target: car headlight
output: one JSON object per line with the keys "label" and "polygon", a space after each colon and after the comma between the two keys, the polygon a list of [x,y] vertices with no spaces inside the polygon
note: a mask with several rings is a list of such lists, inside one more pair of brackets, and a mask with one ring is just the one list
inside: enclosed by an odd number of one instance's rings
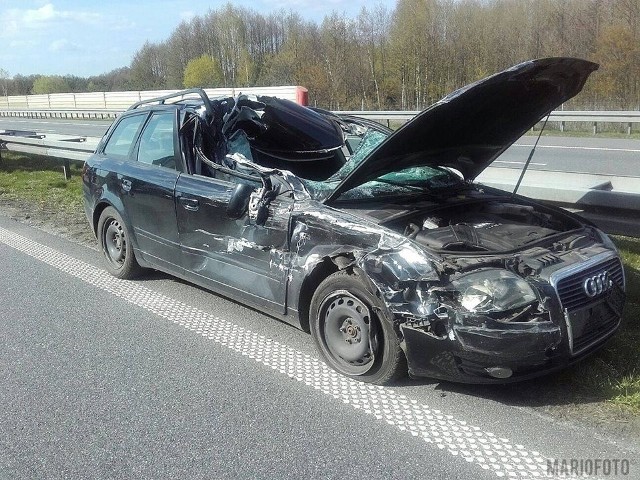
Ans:
{"label": "car headlight", "polygon": [[526,306],[537,299],[536,294],[528,283],[513,273],[500,269],[486,269],[463,276],[451,282],[458,294],[458,300],[464,309],[473,313],[489,313],[506,311]]}

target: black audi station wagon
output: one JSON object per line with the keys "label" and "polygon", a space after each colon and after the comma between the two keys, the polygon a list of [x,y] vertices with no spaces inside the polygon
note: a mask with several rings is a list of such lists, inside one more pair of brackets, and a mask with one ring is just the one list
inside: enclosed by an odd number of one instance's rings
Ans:
{"label": "black audi station wagon", "polygon": [[473,182],[475,178],[518,138],[560,104],[578,94],[597,64],[573,58],[551,58],[525,62],[451,93],[395,131],[369,120],[309,108],[274,97],[209,98],[203,90],[195,89],[135,104],[115,121],[83,167],[84,206],[109,272],[120,278],[133,278],[146,267],[166,272],[253,307],[310,332],[323,360],[339,373],[381,385],[405,374],[476,383],[520,380],[562,368],[598,349],[619,327],[624,300],[625,279],[620,258],[611,240],[599,229],[572,213]]}

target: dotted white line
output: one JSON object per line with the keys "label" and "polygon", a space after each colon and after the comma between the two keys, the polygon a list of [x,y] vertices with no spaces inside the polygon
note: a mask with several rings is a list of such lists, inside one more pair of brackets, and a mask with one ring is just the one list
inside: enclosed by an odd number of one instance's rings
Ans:
{"label": "dotted white line", "polygon": [[504,478],[546,478],[547,459],[535,451],[528,451],[521,445],[514,445],[507,439],[486,431],[397,393],[393,389],[361,383],[336,373],[319,360],[285,345],[215,316],[205,311],[154,291],[135,282],[116,279],[105,271],[0,227],[0,242],[98,288],[216,342],[336,399],[424,441]]}

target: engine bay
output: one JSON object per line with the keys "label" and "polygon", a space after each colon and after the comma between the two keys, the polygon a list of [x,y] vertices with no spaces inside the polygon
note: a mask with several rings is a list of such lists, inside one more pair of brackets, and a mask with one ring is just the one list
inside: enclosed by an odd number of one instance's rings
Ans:
{"label": "engine bay", "polygon": [[580,227],[578,223],[571,219],[540,207],[499,199],[465,202],[439,207],[411,215],[388,226],[430,249],[452,252],[499,252],[515,250],[555,234]]}

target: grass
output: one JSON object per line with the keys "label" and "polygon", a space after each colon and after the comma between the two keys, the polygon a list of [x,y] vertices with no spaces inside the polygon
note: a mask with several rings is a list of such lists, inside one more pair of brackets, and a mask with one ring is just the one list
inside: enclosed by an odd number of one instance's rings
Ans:
{"label": "grass", "polygon": [[607,383],[612,393],[611,402],[632,409],[636,414],[640,414],[640,273],[640,239],[618,237],[613,239],[619,248],[624,262],[627,285],[627,303],[624,314],[623,323],[621,331],[608,346],[603,355],[603,359],[614,374],[608,376]]}
{"label": "grass", "polygon": [[2,151],[0,163],[0,198],[2,197],[18,200],[24,199],[40,205],[57,206],[61,209],[68,211],[73,209],[78,210],[82,204],[82,187],[80,175],[81,167],[77,162],[71,162],[71,172],[72,178],[68,181],[64,178],[61,161],[53,158]]}
{"label": "grass", "polygon": [[[601,351],[577,365],[558,374],[535,382],[535,395],[540,398],[562,397],[563,403],[600,402],[618,408],[633,415],[640,415],[640,239],[615,236],[614,240],[619,248],[624,262],[627,282],[627,299],[622,326],[619,332]],[[80,166],[72,164],[72,178],[68,182],[63,178],[61,161],[45,157],[31,156],[3,151],[0,166],[0,201],[3,197],[19,201],[32,202],[35,206],[53,208],[76,213],[82,212]]]}

